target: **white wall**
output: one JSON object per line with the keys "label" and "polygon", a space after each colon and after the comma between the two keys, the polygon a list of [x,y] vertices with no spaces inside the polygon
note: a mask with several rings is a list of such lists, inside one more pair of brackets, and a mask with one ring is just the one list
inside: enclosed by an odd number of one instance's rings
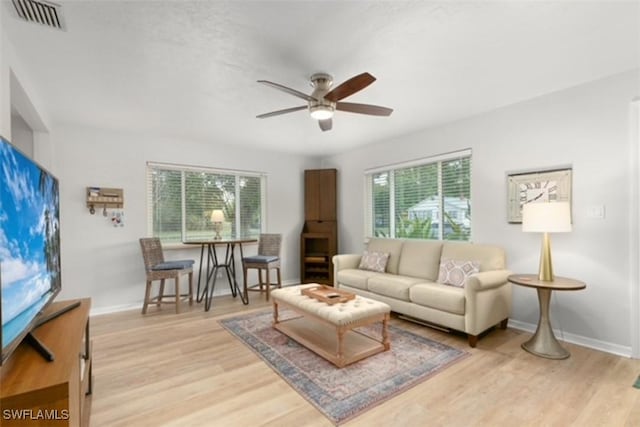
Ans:
{"label": "white wall", "polygon": [[16,113],[12,113],[11,118],[11,143],[15,146],[30,158],[34,158],[34,135],[33,131],[22,117]]}
{"label": "white wall", "polygon": [[[63,272],[63,289],[60,298],[91,296],[93,306],[97,311],[139,304],[143,298],[145,277],[138,239],[147,235],[145,183],[146,161],[152,161],[233,169],[262,171],[267,173],[267,231],[283,233],[283,281],[296,281],[299,276],[299,236],[303,222],[303,169],[318,165],[305,157],[222,145],[224,144],[187,141],[176,138],[138,135],[68,125],[54,128],[50,136],[56,150],[55,171],[60,180],[61,194],[61,232]],[[124,188],[125,227],[114,228],[109,219],[103,217],[99,208],[95,215],[90,215],[84,200],[87,186]],[[168,259],[187,258],[199,260],[200,247],[170,251],[165,254]],[[216,294],[230,292],[225,279],[216,284]],[[255,253],[257,246],[253,245],[244,253]]]}
{"label": "white wall", "polygon": [[53,162],[54,151],[49,140],[48,134],[51,121],[48,112],[44,107],[29,72],[21,61],[13,45],[5,32],[5,22],[11,18],[7,9],[11,7],[10,3],[0,2],[0,134],[12,142],[12,115],[18,114],[33,131],[33,145],[32,150],[25,150],[21,147],[28,155],[33,154],[33,158],[50,170]]}
{"label": "white wall", "polygon": [[8,55],[7,49],[8,39],[5,30],[6,26],[7,12],[4,4],[0,4],[0,134],[6,138],[11,138],[11,112],[9,92],[10,90],[9,76]]}
{"label": "white wall", "polygon": [[[632,99],[640,93],[638,69],[619,75],[531,100],[478,116],[324,159],[322,167],[339,168],[339,231],[341,252],[359,252],[363,249],[364,229],[363,221],[364,171],[368,168],[425,157],[464,148],[472,148],[472,238],[474,242],[499,244],[507,250],[509,268],[515,272],[537,273],[541,235],[522,233],[519,225],[506,223],[506,173],[515,171],[569,165],[573,166],[573,232],[551,236],[555,274],[583,280],[588,284],[586,290],[577,292],[554,292],[552,300],[552,323],[569,340],[621,354],[631,353],[631,286],[637,286],[630,275],[630,238],[629,227],[631,204],[629,198],[631,171],[638,164],[630,162],[629,113]],[[538,306],[536,294],[529,288],[514,287],[513,323],[532,330],[537,322]],[[587,214],[590,207],[604,204],[606,211],[605,220],[590,219]]]}

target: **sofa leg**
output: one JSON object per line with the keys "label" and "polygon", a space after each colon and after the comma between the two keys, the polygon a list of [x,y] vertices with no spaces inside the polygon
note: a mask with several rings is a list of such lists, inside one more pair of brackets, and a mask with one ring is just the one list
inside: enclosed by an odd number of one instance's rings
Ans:
{"label": "sofa leg", "polygon": [[499,327],[501,329],[507,329],[508,322],[508,318],[505,318],[500,322]]}
{"label": "sofa leg", "polygon": [[478,336],[476,335],[468,335],[468,343],[470,347],[475,348],[477,344],[478,338]]}

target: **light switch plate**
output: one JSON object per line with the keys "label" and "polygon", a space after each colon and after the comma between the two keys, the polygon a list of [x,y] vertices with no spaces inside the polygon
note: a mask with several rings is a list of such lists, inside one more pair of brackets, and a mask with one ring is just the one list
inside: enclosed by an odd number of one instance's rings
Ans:
{"label": "light switch plate", "polygon": [[587,213],[587,217],[591,219],[604,219],[605,217],[605,206],[603,205],[594,205],[589,207]]}

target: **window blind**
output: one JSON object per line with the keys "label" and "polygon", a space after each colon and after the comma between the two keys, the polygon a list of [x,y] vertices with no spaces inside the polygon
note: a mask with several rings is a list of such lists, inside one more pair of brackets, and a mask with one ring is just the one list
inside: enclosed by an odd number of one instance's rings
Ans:
{"label": "window blind", "polygon": [[414,160],[401,164],[375,168],[365,174],[366,195],[365,232],[367,236],[398,238],[444,239],[449,240],[469,240],[471,227],[470,192],[471,150],[458,151],[426,159]]}
{"label": "window blind", "polygon": [[185,240],[200,240],[212,238],[214,234],[211,214],[213,210],[222,210],[225,218],[221,235],[227,238],[259,237],[264,221],[266,175],[255,172],[220,170],[169,164],[147,163],[148,230],[150,235],[161,238],[164,243],[178,243]]}

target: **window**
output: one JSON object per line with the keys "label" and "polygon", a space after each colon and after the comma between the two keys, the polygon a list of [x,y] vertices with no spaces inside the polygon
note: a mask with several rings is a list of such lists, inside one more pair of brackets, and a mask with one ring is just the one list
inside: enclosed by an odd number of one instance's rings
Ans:
{"label": "window", "polygon": [[163,243],[178,243],[185,240],[212,239],[214,232],[210,217],[213,210],[221,209],[226,217],[221,234],[223,238],[258,237],[262,229],[264,216],[266,176],[260,173],[232,171],[153,163],[147,163],[148,230],[153,237],[160,237]]}
{"label": "window", "polygon": [[366,235],[379,237],[457,240],[469,240],[471,227],[470,189],[471,150],[458,152],[368,171],[365,177],[367,186]]}

